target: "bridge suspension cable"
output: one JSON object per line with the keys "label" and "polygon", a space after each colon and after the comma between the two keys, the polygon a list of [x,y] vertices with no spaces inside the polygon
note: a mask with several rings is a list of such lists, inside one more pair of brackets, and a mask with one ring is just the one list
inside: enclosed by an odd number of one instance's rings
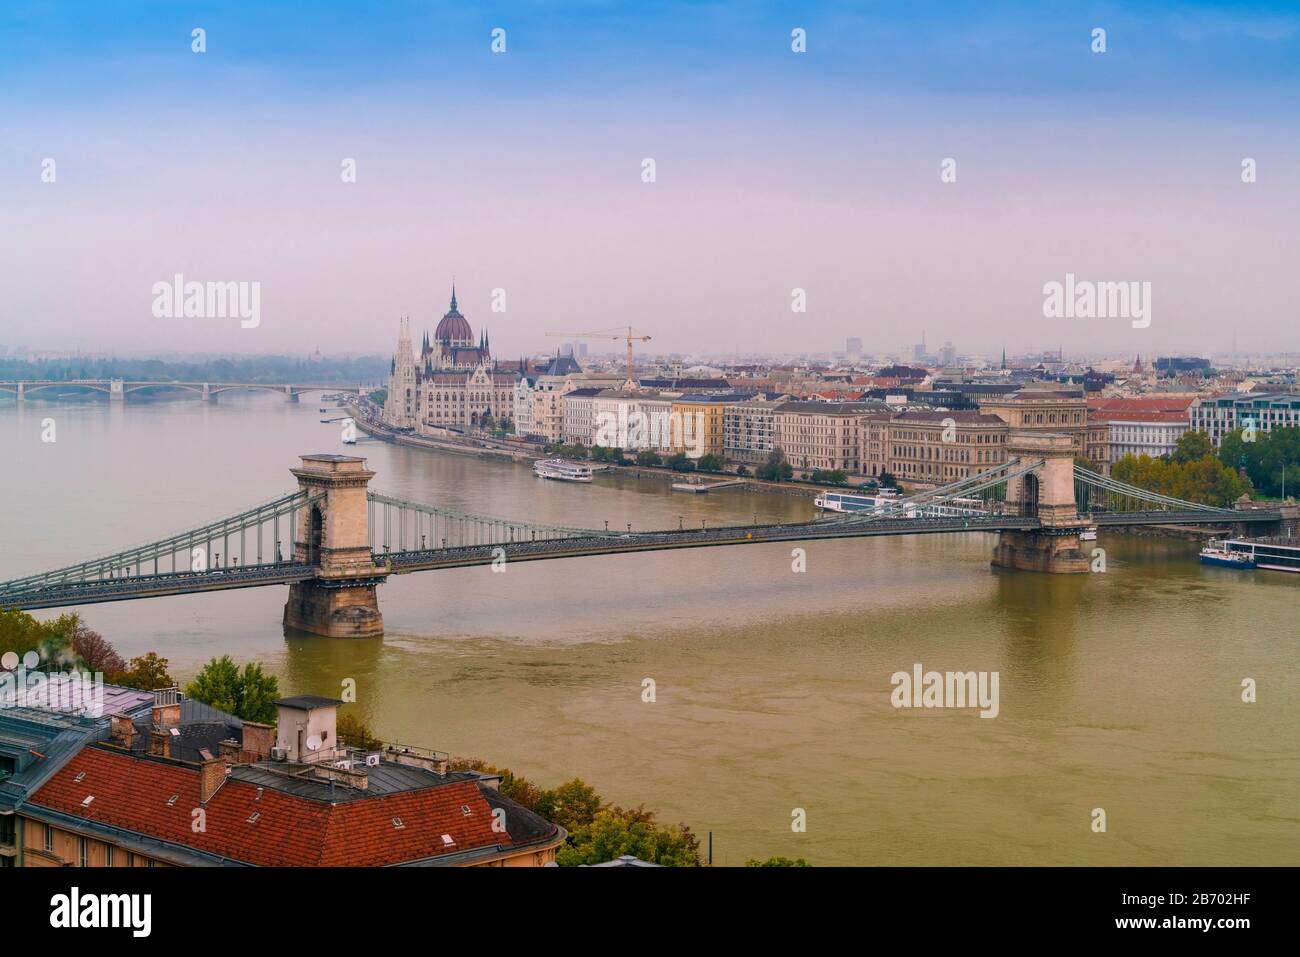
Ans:
{"label": "bridge suspension cable", "polygon": [[1177,511],[1200,511],[1233,515],[1233,510],[1186,501],[1116,480],[1076,465],[1073,470],[1077,489],[1081,485],[1087,488],[1114,494],[1140,502],[1159,505]]}
{"label": "bridge suspension cable", "polygon": [[293,564],[298,510],[317,504],[325,496],[298,491],[236,514],[144,544],[61,568],[0,583],[0,606],[16,603],[16,599],[35,591],[74,584],[166,574],[200,573],[212,568],[261,567]]}
{"label": "bridge suspension cable", "polygon": [[377,558],[387,554],[454,547],[503,544],[571,538],[616,537],[616,532],[540,524],[461,512],[403,499],[373,490],[368,492],[370,545]]}

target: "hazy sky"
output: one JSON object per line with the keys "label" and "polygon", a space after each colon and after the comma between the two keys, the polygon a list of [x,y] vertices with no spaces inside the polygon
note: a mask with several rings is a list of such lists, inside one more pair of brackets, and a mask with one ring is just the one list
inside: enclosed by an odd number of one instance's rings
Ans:
{"label": "hazy sky", "polygon": [[[391,352],[400,314],[429,331],[445,310],[452,276],[475,333],[487,325],[499,357],[556,346],[544,333],[632,324],[655,337],[649,351],[831,351],[856,334],[868,350],[901,351],[925,332],[932,347],[950,338],[961,352],[1055,348],[1169,353],[1241,350],[1300,350],[1300,11],[1294,3],[892,3],[812,4],[500,3],[486,13],[421,2],[8,3],[0,14],[0,344],[143,352]],[[1140,330],[1124,319],[1045,319],[1042,286],[1069,272],[1085,280],[1151,282],[1151,326]],[[152,285],[179,272],[188,280],[261,282],[260,325],[245,329],[234,319],[155,318]],[[791,313],[793,288],[807,289],[807,314]],[[807,53],[791,52],[793,28],[807,30]],[[193,28],[206,29],[207,53],[191,52]],[[1242,183],[1242,159],[1256,160],[1258,182]],[[940,182],[941,162],[956,159],[957,182]],[[506,312],[490,312],[492,289],[506,290]],[[1106,29],[1106,53],[1091,52],[1093,28]],[[506,53],[491,52],[491,30],[505,29]],[[356,159],[357,182],[342,182],[344,159]],[[655,159],[657,182],[641,181],[645,157]],[[56,182],[42,182],[43,160],[55,160]]]}

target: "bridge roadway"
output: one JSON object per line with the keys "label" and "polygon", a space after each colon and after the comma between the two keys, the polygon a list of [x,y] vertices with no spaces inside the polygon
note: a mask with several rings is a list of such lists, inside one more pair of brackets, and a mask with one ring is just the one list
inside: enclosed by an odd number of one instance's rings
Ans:
{"label": "bridge roadway", "polygon": [[[367,581],[382,581],[387,575],[491,564],[502,550],[507,561],[513,562],[730,545],[903,535],[1031,530],[1041,526],[1036,517],[993,516],[970,518],[891,518],[870,521],[836,518],[805,523],[729,526],[706,529],[666,530],[628,533],[603,533],[542,541],[510,542],[373,554],[379,573]],[[14,594],[0,594],[0,607],[15,607],[27,610],[301,582],[316,578],[316,567],[308,564],[285,562],[212,569],[202,572],[176,572],[67,583]],[[1261,510],[1225,514],[1196,511],[1097,513],[1083,520],[1105,527],[1163,524],[1213,524],[1277,522],[1281,514]]]}

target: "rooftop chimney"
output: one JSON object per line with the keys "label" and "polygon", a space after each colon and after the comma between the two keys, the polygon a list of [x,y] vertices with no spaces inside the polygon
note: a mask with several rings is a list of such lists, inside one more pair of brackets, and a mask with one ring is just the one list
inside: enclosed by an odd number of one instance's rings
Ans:
{"label": "rooftop chimney", "polygon": [[130,716],[122,714],[111,714],[111,740],[129,750],[132,748],[135,737],[138,732],[133,720]]}
{"label": "rooftop chimney", "polygon": [[216,757],[202,762],[200,769],[201,778],[200,783],[200,802],[205,805],[215,794],[224,782],[229,771],[229,767],[221,757]]}
{"label": "rooftop chimney", "polygon": [[165,731],[170,728],[179,726],[181,722],[181,706],[172,689],[166,689],[173,693],[155,692],[155,702],[151,711],[153,729],[157,731]]}

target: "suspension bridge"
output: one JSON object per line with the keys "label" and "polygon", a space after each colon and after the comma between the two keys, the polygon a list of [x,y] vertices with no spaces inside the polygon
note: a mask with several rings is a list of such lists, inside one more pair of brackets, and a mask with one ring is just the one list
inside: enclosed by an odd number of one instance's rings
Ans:
{"label": "suspension bridge", "polygon": [[359,457],[330,454],[305,455],[293,470],[299,489],[250,509],[141,545],[57,569],[0,583],[0,606],[29,610],[271,585],[290,586],[283,617],[286,628],[331,637],[375,637],[384,631],[375,588],[391,575],[469,566],[687,548],[919,534],[999,533],[991,563],[1004,568],[1057,573],[1088,572],[1090,559],[1080,546],[1079,534],[1090,527],[1166,524],[1226,526],[1274,531],[1284,523],[1281,510],[1215,508],[1160,495],[1075,467],[1067,435],[1013,434],[1008,461],[945,486],[884,503],[869,512],[839,513],[805,522],[636,531],[555,526],[455,511],[390,495],[368,487],[373,474]]}

